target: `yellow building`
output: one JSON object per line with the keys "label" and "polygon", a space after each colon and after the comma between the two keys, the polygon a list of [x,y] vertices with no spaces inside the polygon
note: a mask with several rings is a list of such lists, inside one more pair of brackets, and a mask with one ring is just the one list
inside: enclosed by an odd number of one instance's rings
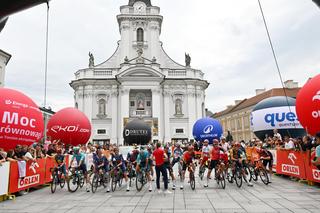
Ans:
{"label": "yellow building", "polygon": [[[234,105],[227,106],[227,109],[213,114],[212,117],[219,120],[221,123],[224,131],[225,131],[224,135],[226,135],[228,130],[230,131],[235,141],[242,141],[240,140],[248,141],[256,137],[251,130],[250,123],[250,115],[252,111],[256,104],[265,99],[270,97],[279,96],[284,96],[284,92],[283,88],[274,88],[267,91],[264,89],[260,89],[256,90],[256,95],[250,98],[242,100],[236,100]],[[298,83],[291,81],[293,80],[289,80],[285,82],[286,89],[286,94],[290,97],[296,98],[296,96],[299,90]]]}

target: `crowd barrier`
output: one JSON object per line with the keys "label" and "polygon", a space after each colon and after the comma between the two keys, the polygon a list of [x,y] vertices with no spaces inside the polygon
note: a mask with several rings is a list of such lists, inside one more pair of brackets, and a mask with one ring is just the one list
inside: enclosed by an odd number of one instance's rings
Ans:
{"label": "crowd barrier", "polygon": [[4,162],[6,163],[2,163],[2,165],[0,167],[0,196],[8,194],[9,179],[10,163],[8,162]]}
{"label": "crowd barrier", "polygon": [[[9,162],[3,163],[0,167],[0,196],[14,193],[51,182],[52,180],[52,169],[56,166],[54,158],[48,158],[44,159],[39,159],[34,162],[32,161],[27,161],[25,168],[25,178],[19,178],[19,167],[18,162]],[[310,151],[305,152],[281,150],[269,150],[273,156],[273,171],[279,174],[295,177],[306,180],[320,183],[320,170],[311,164],[311,159],[313,159],[315,154],[311,155]],[[246,149],[248,160],[256,160],[259,156],[254,148],[248,148]],[[87,154],[86,159],[87,169],[90,170],[93,164],[93,158],[92,154]],[[67,154],[66,159],[67,169],[71,160],[71,156]]]}

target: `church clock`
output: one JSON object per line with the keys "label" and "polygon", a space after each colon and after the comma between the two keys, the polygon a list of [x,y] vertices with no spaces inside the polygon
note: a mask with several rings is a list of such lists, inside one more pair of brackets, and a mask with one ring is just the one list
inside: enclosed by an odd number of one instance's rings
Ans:
{"label": "church clock", "polygon": [[140,14],[144,14],[146,11],[146,4],[140,1],[136,2],[134,5],[134,9],[136,13]]}

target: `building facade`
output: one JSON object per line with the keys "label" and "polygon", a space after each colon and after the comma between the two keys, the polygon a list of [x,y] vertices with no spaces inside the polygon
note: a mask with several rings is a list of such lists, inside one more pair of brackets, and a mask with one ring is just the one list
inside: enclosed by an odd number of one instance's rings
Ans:
{"label": "building facade", "polygon": [[8,63],[11,57],[11,55],[7,53],[0,49],[0,88],[5,86],[5,70],[6,66]]}
{"label": "building facade", "polygon": [[[251,129],[250,120],[250,116],[252,111],[256,104],[265,99],[276,96],[284,96],[285,94],[283,88],[274,88],[267,91],[264,89],[256,89],[256,95],[250,98],[241,100],[236,100],[234,105],[228,106],[225,110],[213,114],[212,117],[219,120],[225,132],[230,131],[235,141],[242,141],[240,140],[248,141],[256,137]],[[298,92],[299,92],[300,88],[298,87],[298,83],[291,81],[293,80],[289,80],[285,82],[285,89],[286,93],[289,97],[296,98]]]}
{"label": "building facade", "polygon": [[192,127],[196,120],[205,116],[205,91],[209,84],[204,78],[204,74],[201,70],[190,68],[190,56],[186,54],[186,65],[182,65],[172,60],[163,49],[160,39],[163,18],[160,14],[160,8],[152,5],[150,0],[130,0],[128,4],[120,7],[120,13],[117,17],[121,39],[115,52],[110,58],[95,66],[93,56],[90,52],[89,67],[75,72],[75,79],[70,84],[74,91],[75,106],[86,114],[92,123],[93,127],[92,141],[101,143],[110,141],[112,143],[123,144],[123,128],[130,121],[136,118],[142,119],[152,127],[153,140],[157,141],[188,140],[192,138]]}

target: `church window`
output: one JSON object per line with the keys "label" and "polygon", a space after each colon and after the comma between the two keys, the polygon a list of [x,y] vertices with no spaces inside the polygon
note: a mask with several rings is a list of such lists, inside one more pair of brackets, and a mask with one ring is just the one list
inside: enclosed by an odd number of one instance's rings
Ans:
{"label": "church window", "polygon": [[144,40],[144,32],[142,28],[138,28],[137,31],[137,42],[143,42]]}
{"label": "church window", "polygon": [[147,101],[147,107],[151,107],[151,101]]}
{"label": "church window", "polygon": [[135,101],[130,101],[130,106],[133,107],[135,106]]}
{"label": "church window", "polygon": [[184,129],[182,128],[178,128],[180,129],[176,129],[176,133],[177,133],[180,134],[178,133],[183,134],[184,133]]}
{"label": "church window", "polygon": [[99,115],[106,115],[106,101],[104,99],[100,99],[99,102]]}

